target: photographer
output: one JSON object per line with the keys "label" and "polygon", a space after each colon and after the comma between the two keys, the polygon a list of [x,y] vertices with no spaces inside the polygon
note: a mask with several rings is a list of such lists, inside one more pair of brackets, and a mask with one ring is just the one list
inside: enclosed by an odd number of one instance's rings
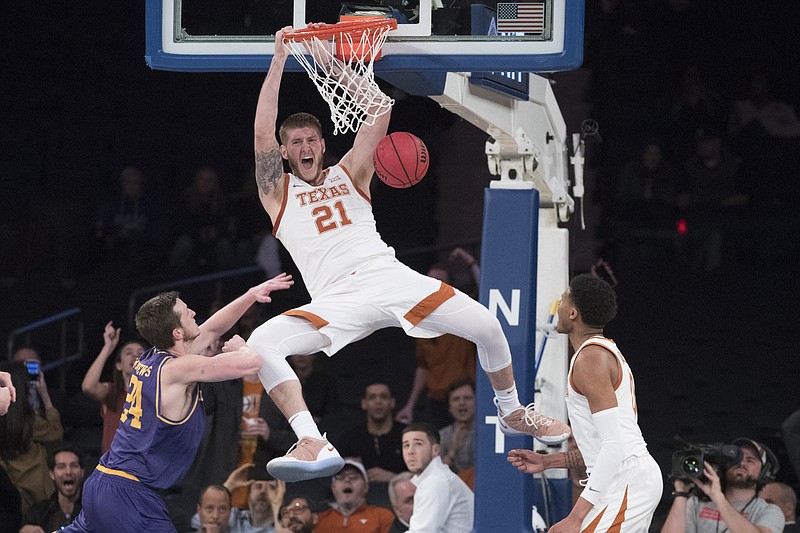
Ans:
{"label": "photographer", "polygon": [[720,474],[708,460],[703,463],[703,477],[691,479],[674,479],[673,503],[660,533],[782,533],[785,518],[780,509],[757,497],[758,490],[766,483],[773,480],[778,468],[777,459],[768,448],[750,439],[738,438],[732,444],[741,448],[742,457],[740,462],[732,462],[719,466]]}

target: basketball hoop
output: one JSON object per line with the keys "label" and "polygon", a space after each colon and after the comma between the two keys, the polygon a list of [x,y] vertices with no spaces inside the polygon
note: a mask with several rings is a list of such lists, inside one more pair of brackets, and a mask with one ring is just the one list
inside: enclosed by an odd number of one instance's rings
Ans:
{"label": "basketball hoop", "polygon": [[382,47],[389,31],[397,28],[396,19],[377,17],[354,17],[334,24],[315,23],[305,28],[284,32],[284,42],[294,57],[304,68],[322,96],[329,106],[334,126],[334,134],[350,131],[356,132],[362,123],[373,124],[376,119],[390,110],[395,101],[383,93],[374,80],[373,62],[380,59]]}

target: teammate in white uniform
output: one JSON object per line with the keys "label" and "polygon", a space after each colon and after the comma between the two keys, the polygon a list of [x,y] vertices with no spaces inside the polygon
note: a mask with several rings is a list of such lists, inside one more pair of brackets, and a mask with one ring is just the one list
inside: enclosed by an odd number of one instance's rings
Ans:
{"label": "teammate in white uniform", "polygon": [[[272,220],[275,234],[292,254],[312,297],[312,302],[268,321],[254,331],[247,343],[265,358],[260,376],[267,392],[289,421],[300,440],[284,457],[271,460],[267,468],[275,478],[291,481],[331,475],[343,467],[343,459],[318,430],[303,399],[300,382],[284,358],[296,354],[311,354],[321,350],[332,356],[338,349],[383,327],[398,326],[415,337],[431,337],[450,332],[476,343],[480,362],[494,388],[504,430],[511,434],[527,433],[547,443],[561,442],[570,435],[568,425],[535,412],[532,405],[522,406],[517,396],[508,344],[497,319],[483,306],[446,284],[417,273],[396,260],[392,249],[381,240],[372,214],[369,187],[374,172],[373,153],[379,141],[386,135],[390,116],[389,112],[360,127],[351,150],[333,167],[322,169],[325,146],[318,118],[302,112],[289,116],[279,128],[280,145],[275,136],[279,90],[288,50],[283,44],[283,29],[276,34],[276,50],[258,99],[255,121],[256,178],[263,207]],[[283,160],[287,160],[292,174],[283,173]]]}
{"label": "teammate in white uniform", "polygon": [[627,533],[646,533],[662,494],[663,482],[659,467],[649,453],[637,422],[637,409],[633,376],[629,366],[613,341],[603,336],[603,327],[616,316],[616,299],[613,289],[603,280],[587,275],[580,275],[573,279],[568,290],[563,293],[557,312],[558,320],[556,328],[559,333],[566,333],[575,352],[570,365],[566,400],[573,433],[578,449],[567,452],[545,455],[526,450],[510,450],[508,460],[523,472],[538,473],[550,468],[586,468],[589,478],[582,483],[585,488],[568,516],[550,528],[550,533],[587,531],[593,533],[602,533],[611,530]]}

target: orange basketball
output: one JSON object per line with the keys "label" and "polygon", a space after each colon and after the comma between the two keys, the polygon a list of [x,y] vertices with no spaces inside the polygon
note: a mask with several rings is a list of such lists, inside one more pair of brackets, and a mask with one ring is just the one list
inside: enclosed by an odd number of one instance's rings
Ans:
{"label": "orange basketball", "polygon": [[429,166],[429,155],[426,145],[416,136],[407,132],[394,132],[383,138],[379,143],[374,153],[373,157],[376,175],[385,183],[393,188],[407,188],[419,182],[425,175]]}

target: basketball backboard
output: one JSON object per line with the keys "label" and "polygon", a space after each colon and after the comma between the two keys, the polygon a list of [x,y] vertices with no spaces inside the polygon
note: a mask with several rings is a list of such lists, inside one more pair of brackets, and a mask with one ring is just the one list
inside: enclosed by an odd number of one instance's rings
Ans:
{"label": "basketball backboard", "polygon": [[[496,72],[500,71],[549,72],[575,69],[582,63],[584,0],[536,0],[524,2],[496,2],[467,4],[459,0],[443,3],[464,6],[433,9],[432,2],[441,6],[441,0],[411,0],[412,7],[398,9],[390,6],[408,4],[399,0],[371,0],[354,4],[303,0],[275,0],[268,2],[245,2],[241,0],[146,0],[146,62],[153,69],[184,71],[264,71],[274,51],[274,33],[284,26],[304,27],[309,22],[337,22],[342,9],[355,14],[391,13],[399,20],[398,29],[391,32],[383,50],[383,59],[375,63],[375,74],[414,72]],[[287,63],[287,70],[300,71],[301,67],[293,61]]]}

